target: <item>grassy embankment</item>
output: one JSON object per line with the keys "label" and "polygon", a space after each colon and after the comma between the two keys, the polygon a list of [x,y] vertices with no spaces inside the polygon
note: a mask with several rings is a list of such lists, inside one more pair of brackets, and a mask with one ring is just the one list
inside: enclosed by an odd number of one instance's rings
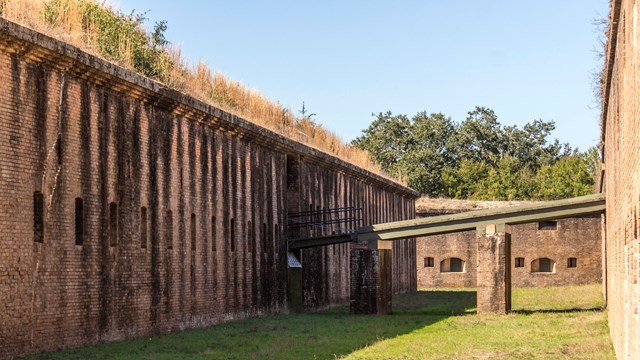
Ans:
{"label": "grassy embankment", "polygon": [[615,359],[607,328],[606,311],[601,309],[603,303],[600,285],[540,289],[516,289],[513,295],[514,313],[506,316],[480,316],[475,314],[475,292],[471,290],[428,290],[396,296],[394,300],[394,314],[390,316],[350,316],[346,306],[337,307],[312,314],[276,316],[228,323],[206,329],[193,330],[162,336],[105,344],[38,356],[36,359],[238,359],[328,359],[345,357],[351,359]]}
{"label": "grassy embankment", "polygon": [[204,62],[193,63],[183,57],[180,48],[172,45],[164,36],[166,23],[157,23],[152,32],[146,29],[144,13],[125,14],[101,0],[0,0],[0,16],[78,47],[83,50],[158,81],[169,87],[180,91],[282,135],[333,155],[343,160],[383,176],[388,177],[371,159],[369,154],[344,142],[338,134],[305,116],[297,116],[296,112],[219,72],[215,72]]}

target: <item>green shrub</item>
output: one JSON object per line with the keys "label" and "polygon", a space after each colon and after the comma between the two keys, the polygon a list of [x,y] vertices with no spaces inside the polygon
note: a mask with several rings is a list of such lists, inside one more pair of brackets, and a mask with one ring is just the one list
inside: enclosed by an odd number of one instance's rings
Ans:
{"label": "green shrub", "polygon": [[[103,4],[85,0],[77,0],[82,13],[82,30],[95,30],[85,32],[94,34],[99,54],[108,60],[123,63],[130,63],[135,70],[147,76],[161,79],[165,78],[166,65],[169,59],[164,47],[167,43],[164,34],[167,28],[166,20],[155,24],[154,32],[150,34],[144,29],[145,13],[136,13],[126,14],[107,7]],[[69,10],[70,3],[68,1],[52,0],[45,3],[43,19],[50,24],[55,24],[59,18],[63,18],[63,13]]]}

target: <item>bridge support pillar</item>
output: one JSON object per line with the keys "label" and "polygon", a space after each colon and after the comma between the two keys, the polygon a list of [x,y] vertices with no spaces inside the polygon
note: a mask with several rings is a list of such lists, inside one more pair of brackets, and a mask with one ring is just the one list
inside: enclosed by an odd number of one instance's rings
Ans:
{"label": "bridge support pillar", "polygon": [[511,311],[511,238],[510,233],[506,232],[504,224],[478,226],[477,241],[477,310],[478,314],[505,314]]}
{"label": "bridge support pillar", "polygon": [[301,259],[301,252],[299,250],[288,253],[288,273],[287,296],[287,300],[290,313],[303,313],[304,311],[303,286],[302,265],[299,259]]}
{"label": "bridge support pillar", "polygon": [[388,241],[374,240],[369,242],[368,248],[356,248],[351,250],[350,257],[350,264],[351,268],[350,277],[350,312],[353,314],[371,314],[386,315],[392,313],[392,242]]}

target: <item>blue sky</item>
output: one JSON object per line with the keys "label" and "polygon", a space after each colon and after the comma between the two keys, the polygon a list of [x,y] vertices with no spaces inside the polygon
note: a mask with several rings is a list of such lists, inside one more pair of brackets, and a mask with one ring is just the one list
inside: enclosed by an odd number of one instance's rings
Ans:
{"label": "blue sky", "polygon": [[247,0],[203,1],[114,0],[123,11],[146,11],[151,23],[163,19],[168,21],[167,37],[174,44],[181,45],[185,56],[192,60],[204,60],[213,68],[298,112],[304,101],[308,110],[317,114],[316,120],[339,134],[347,141],[357,137],[373,120],[372,113],[389,111],[411,115],[420,111],[441,112],[461,122],[476,105],[493,108],[503,124],[523,124],[534,119],[555,120],[557,128],[553,136],[583,150],[598,143],[599,115],[592,92],[592,73],[600,65],[594,52],[599,46],[594,19],[607,17],[608,0],[547,0],[525,1],[503,0],[413,1],[251,1]]}

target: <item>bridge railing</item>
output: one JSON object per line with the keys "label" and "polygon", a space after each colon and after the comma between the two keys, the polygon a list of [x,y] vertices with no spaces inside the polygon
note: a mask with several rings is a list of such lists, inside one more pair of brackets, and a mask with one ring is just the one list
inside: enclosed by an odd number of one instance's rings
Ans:
{"label": "bridge railing", "polygon": [[354,233],[356,229],[364,226],[363,209],[354,207],[338,207],[340,208],[323,209],[291,213],[288,214],[288,226],[291,239],[306,237],[327,235],[334,234],[341,234]]}

